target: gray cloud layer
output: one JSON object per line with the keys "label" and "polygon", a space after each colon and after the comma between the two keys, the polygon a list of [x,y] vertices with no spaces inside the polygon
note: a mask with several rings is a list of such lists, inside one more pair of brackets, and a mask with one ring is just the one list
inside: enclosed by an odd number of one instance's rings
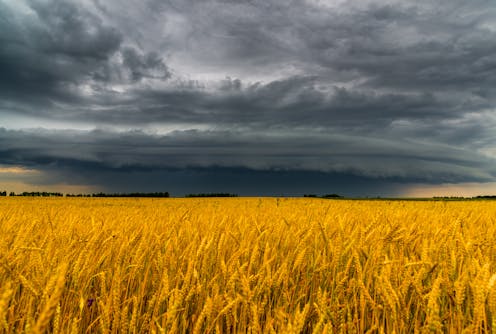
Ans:
{"label": "gray cloud layer", "polygon": [[[489,1],[356,1],[350,4],[340,1],[162,1],[73,1],[35,0],[12,2],[0,0],[0,131],[0,163],[55,169],[70,166],[93,164],[110,169],[238,168],[257,171],[281,170],[352,174],[372,179],[435,182],[496,181],[494,144],[496,87],[496,5]],[[28,129],[38,122],[47,129]]]}

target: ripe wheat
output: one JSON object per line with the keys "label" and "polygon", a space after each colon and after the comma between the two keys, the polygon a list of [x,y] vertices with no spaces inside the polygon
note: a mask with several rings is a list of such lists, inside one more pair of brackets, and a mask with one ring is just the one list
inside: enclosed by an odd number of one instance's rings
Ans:
{"label": "ripe wheat", "polygon": [[453,202],[359,201],[307,199],[236,198],[222,199],[93,199],[4,198],[0,200],[0,333],[7,333],[240,333],[398,333],[453,332],[496,333],[496,238],[496,205],[489,201]]}

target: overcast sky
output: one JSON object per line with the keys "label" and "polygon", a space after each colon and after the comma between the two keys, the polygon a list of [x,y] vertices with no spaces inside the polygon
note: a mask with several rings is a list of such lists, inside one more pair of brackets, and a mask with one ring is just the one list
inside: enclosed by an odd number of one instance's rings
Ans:
{"label": "overcast sky", "polygon": [[168,191],[177,196],[192,192],[233,192],[242,195],[291,195],[337,193],[349,196],[411,196],[496,194],[496,2],[492,0],[417,0],[413,1],[371,0],[248,0],[244,1],[224,0],[0,0],[0,190],[53,190],[81,192]]}

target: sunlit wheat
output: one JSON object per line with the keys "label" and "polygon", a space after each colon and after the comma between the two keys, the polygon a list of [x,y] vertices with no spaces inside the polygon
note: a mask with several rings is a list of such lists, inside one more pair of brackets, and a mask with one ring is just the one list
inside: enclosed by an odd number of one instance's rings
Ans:
{"label": "sunlit wheat", "polygon": [[489,201],[452,202],[362,201],[308,199],[235,198],[223,199],[179,199],[11,198],[0,199],[0,332],[11,333],[289,333],[383,333],[463,332],[480,333],[496,332],[496,205]]}

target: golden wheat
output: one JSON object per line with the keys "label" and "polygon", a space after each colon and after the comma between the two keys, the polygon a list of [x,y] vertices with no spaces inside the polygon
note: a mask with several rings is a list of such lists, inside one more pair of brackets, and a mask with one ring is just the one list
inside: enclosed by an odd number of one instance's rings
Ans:
{"label": "golden wheat", "polygon": [[454,202],[432,201],[349,201],[341,200],[249,198],[212,199],[175,199],[11,198],[0,198],[0,333],[71,333],[239,333],[347,333],[496,332],[496,218],[496,205],[489,201]]}

